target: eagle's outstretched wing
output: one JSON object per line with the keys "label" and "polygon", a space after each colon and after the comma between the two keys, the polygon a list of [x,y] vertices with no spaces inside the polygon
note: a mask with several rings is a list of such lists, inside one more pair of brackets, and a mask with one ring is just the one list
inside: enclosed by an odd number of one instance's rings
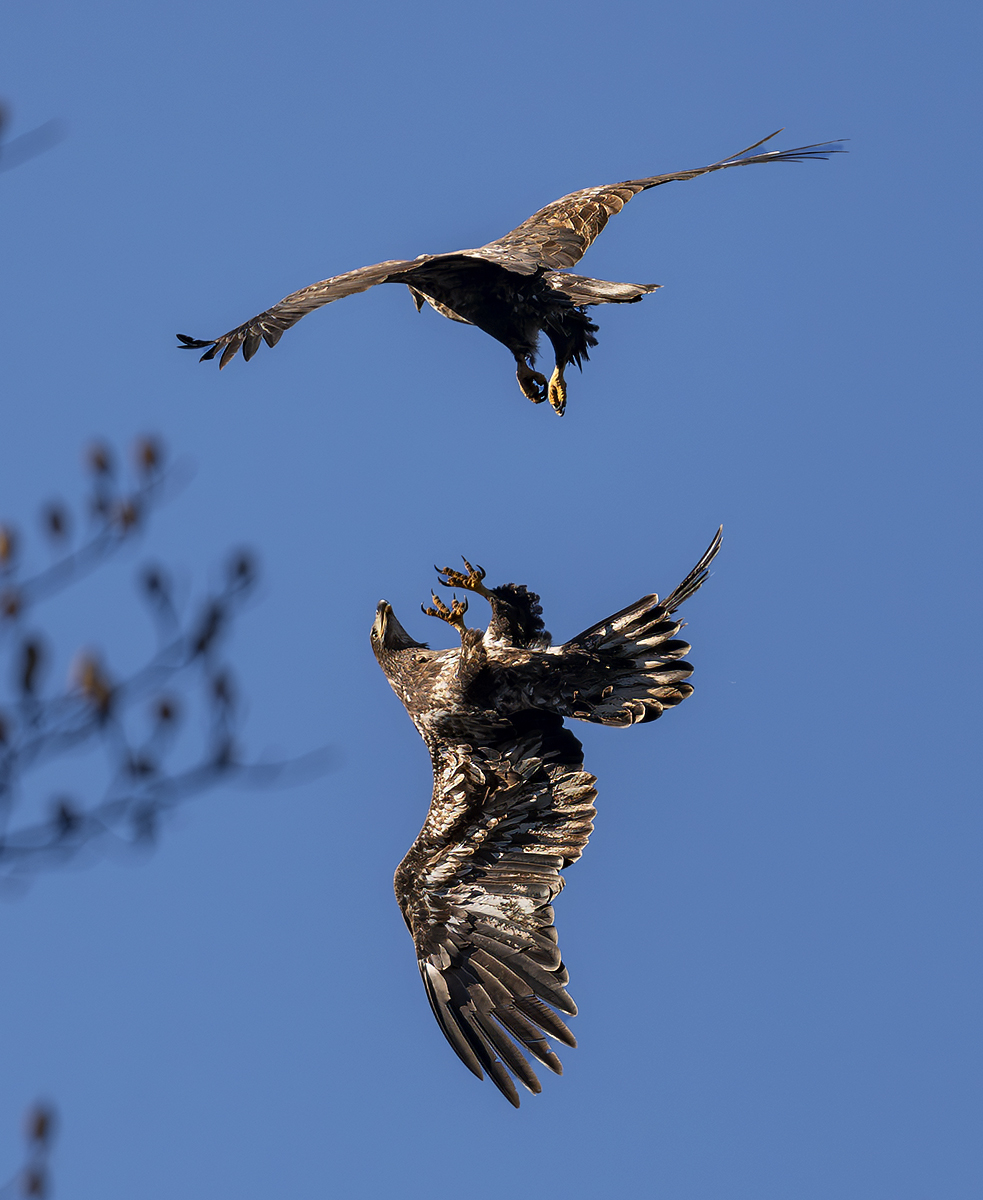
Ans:
{"label": "eagle's outstretched wing", "polygon": [[689,180],[706,173],[737,166],[773,162],[793,162],[827,158],[829,154],[843,151],[834,141],[782,151],[763,152],[754,156],[750,153],[782,131],[778,131],[730,157],[705,167],[584,189],[560,198],[540,210],[503,237],[466,253],[498,264],[515,273],[529,275],[542,268],[558,270],[574,266],[606,225],[609,217],[617,213],[638,193],[665,183]]}
{"label": "eagle's outstretched wing", "polygon": [[285,297],[269,309],[240,326],[214,340],[195,339],[183,334],[176,335],[184,349],[206,349],[200,361],[210,360],[221,350],[220,369],[224,368],[241,346],[246,362],[252,357],[264,339],[270,347],[274,347],[284,332],[310,312],[334,301],[364,291],[417,264],[412,260],[389,260],[319,281]]}
{"label": "eagle's outstretched wing", "polygon": [[487,744],[444,746],[436,757],[434,797],[425,827],[396,872],[395,890],[416,947],[420,971],[432,1010],[449,1043],[468,1068],[481,1079],[485,1071],[514,1107],[520,1104],[512,1075],[533,1093],[542,1090],[527,1054],[559,1074],[563,1069],[546,1036],[573,1047],[576,1043],[559,1013],[576,1014],[553,925],[552,901],[564,885],[559,870],[579,857],[592,829],[595,778],[583,771],[582,746],[554,714],[527,712],[489,728]]}

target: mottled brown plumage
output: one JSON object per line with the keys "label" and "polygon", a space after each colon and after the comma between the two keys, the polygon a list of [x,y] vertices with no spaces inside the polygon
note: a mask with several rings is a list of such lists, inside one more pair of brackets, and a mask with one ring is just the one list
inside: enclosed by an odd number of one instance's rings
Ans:
{"label": "mottled brown plumage", "polygon": [[683,623],[671,614],[703,584],[720,543],[720,532],[680,586],[663,601],[651,594],[555,648],[543,625],[538,596],[512,584],[486,589],[483,571],[465,562],[466,573],[445,569],[441,583],[476,593],[490,601],[493,616],[487,630],[465,628],[466,601],[424,609],[459,629],[461,647],[437,652],[408,636],[385,601],[380,604],[371,635],[375,655],[431,752],[434,776],[433,797],[423,829],[395,873],[395,892],[416,947],[420,972],[435,1018],[458,1056],[480,1079],[486,1071],[513,1106],[520,1104],[514,1079],[535,1093],[541,1090],[529,1056],[559,1074],[563,1068],[548,1039],[576,1045],[563,1017],[577,1013],[557,944],[552,903],[564,885],[561,870],[579,858],[592,830],[595,778],[583,770],[582,744],[564,724],[564,716],[619,728],[651,721],[692,694],[687,642],[675,638]]}
{"label": "mottled brown plumage", "polygon": [[[223,369],[240,348],[248,361],[264,339],[272,348],[288,328],[314,309],[382,283],[407,284],[419,309],[426,302],[448,319],[475,325],[508,347],[515,359],[520,390],[536,404],[548,399],[560,416],[566,405],[565,367],[572,362],[580,366],[596,342],[597,327],[587,317],[585,307],[608,303],[634,303],[661,285],[607,282],[569,273],[607,223],[636,194],[657,186],[740,165],[812,160],[840,150],[833,142],[787,150],[750,154],[776,133],[733,156],[705,167],[580,190],[547,205],[505,236],[476,249],[383,262],[320,281],[288,296],[265,312],[216,339],[197,339],[178,334],[183,349],[205,349],[202,362],[221,354],[219,365]],[[546,333],[555,351],[555,369],[549,382],[534,369],[540,331]]]}

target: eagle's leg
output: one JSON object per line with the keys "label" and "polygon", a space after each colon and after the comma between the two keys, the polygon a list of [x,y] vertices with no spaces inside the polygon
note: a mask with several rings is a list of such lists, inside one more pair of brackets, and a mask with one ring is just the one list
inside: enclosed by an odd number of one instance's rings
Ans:
{"label": "eagle's leg", "polygon": [[558,361],[548,385],[548,398],[551,405],[558,415],[562,416],[565,410],[567,394],[566,385],[563,372],[566,363]]}
{"label": "eagle's leg", "polygon": [[548,399],[556,414],[562,416],[566,407],[567,392],[564,374],[565,367],[573,361],[579,368],[589,357],[589,349],[597,345],[597,326],[590,321],[583,306],[556,305],[545,328],[555,353],[555,369],[548,385]]}
{"label": "eagle's leg", "polygon": [[547,399],[547,381],[545,376],[531,368],[525,357],[520,357],[517,353],[516,357],[517,367],[516,376],[521,390],[526,397],[534,403],[541,403]]}
{"label": "eagle's leg", "polygon": [[490,601],[493,597],[492,591],[486,588],[483,583],[486,573],[484,569],[479,566],[472,566],[465,557],[463,561],[468,574],[446,567],[442,569],[434,567],[438,572],[440,585],[444,587],[460,588],[464,590],[472,591]]}
{"label": "eagle's leg", "polygon": [[467,629],[464,623],[464,615],[468,608],[468,600],[458,600],[455,596],[452,600],[452,605],[449,609],[436,594],[432,593],[433,607],[421,606],[423,613],[442,620],[457,629],[462,639]]}

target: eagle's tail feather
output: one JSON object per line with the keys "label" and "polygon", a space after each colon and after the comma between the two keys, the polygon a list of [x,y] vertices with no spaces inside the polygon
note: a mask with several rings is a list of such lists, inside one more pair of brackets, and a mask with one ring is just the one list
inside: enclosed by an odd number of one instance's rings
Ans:
{"label": "eagle's tail feather", "polygon": [[710,564],[720,548],[722,532],[719,528],[710,546],[693,569],[673,592],[662,602],[656,594],[648,595],[574,638],[568,645],[571,649],[583,649],[600,658],[607,669],[592,690],[575,696],[568,715],[596,723],[620,727],[656,720],[667,707],[673,707],[693,693],[693,687],[684,681],[692,674],[693,666],[682,659],[692,649],[688,643],[675,637],[684,623],[672,616],[675,609],[696,592],[708,576]]}
{"label": "eagle's tail feather", "polygon": [[563,271],[548,272],[545,278],[550,287],[563,295],[576,306],[591,306],[609,303],[634,303],[639,301],[646,295],[659,289],[662,285],[656,284],[635,284],[602,280],[576,275]]}

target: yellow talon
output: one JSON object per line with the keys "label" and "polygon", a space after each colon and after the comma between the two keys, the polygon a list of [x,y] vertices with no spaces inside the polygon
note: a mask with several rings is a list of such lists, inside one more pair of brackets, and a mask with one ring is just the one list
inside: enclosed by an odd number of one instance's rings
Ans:
{"label": "yellow talon", "polygon": [[483,582],[486,572],[479,566],[472,566],[467,559],[463,559],[467,571],[466,575],[449,567],[441,569],[436,567],[440,584],[445,587],[455,587],[474,592],[488,599],[492,598],[492,592],[484,586]]}
{"label": "yellow talon", "polygon": [[549,382],[548,395],[549,402],[558,415],[562,416],[565,410],[566,402],[566,386],[562,368],[557,366]]}
{"label": "yellow talon", "polygon": [[432,593],[433,607],[421,606],[423,613],[442,620],[457,629],[462,638],[467,629],[464,623],[464,615],[469,607],[467,599],[459,600],[455,597],[452,598],[452,604],[450,608],[434,593]]}
{"label": "yellow talon", "polygon": [[544,375],[531,369],[526,363],[520,362],[517,369],[516,376],[522,393],[532,402],[538,404],[547,399],[547,381]]}

